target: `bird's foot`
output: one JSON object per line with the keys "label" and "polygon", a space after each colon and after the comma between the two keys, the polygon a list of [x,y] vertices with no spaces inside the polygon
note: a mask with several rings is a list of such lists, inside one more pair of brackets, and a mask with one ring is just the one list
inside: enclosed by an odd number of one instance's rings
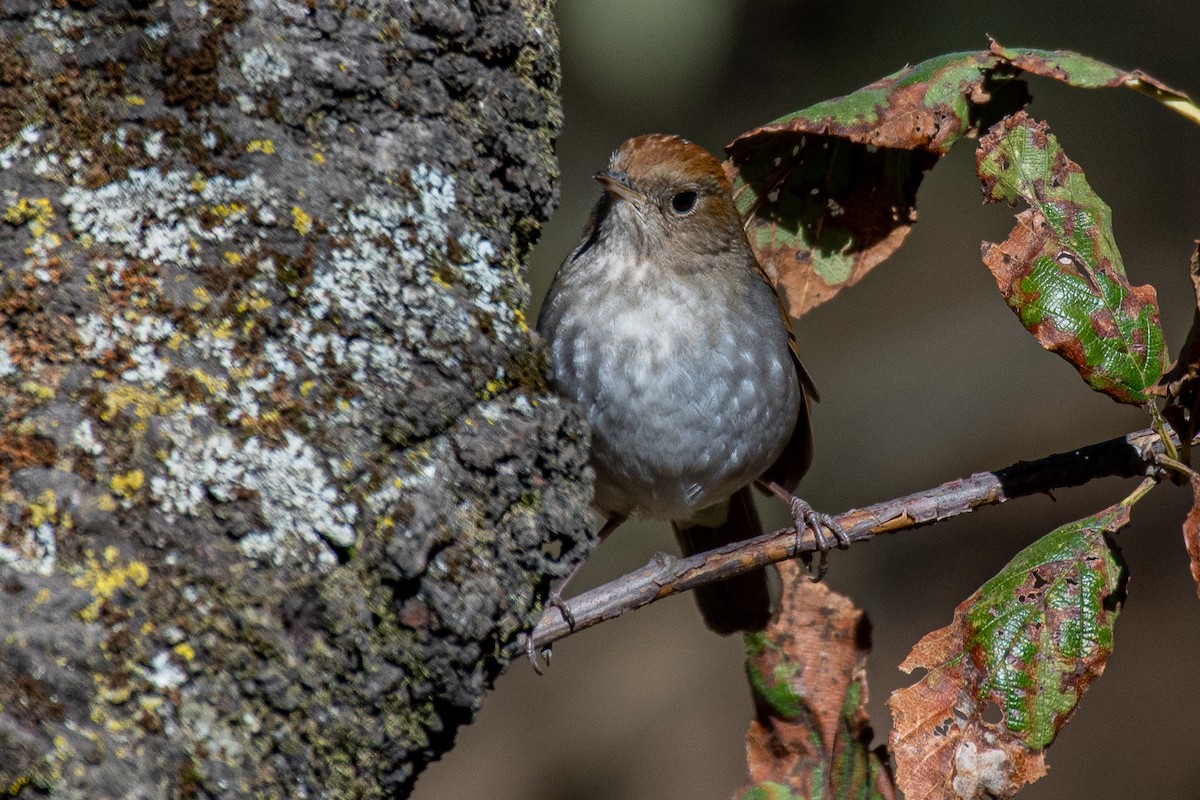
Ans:
{"label": "bird's foot", "polygon": [[[769,491],[789,504],[796,535],[796,549],[800,548],[805,530],[811,530],[815,539],[816,550],[819,554],[816,570],[810,577],[813,582],[820,582],[828,571],[828,553],[835,545],[840,549],[846,549],[850,543],[849,536],[833,516],[826,513],[816,511],[811,505],[775,482],[764,482],[763,486]],[[811,558],[807,562],[811,572]]]}

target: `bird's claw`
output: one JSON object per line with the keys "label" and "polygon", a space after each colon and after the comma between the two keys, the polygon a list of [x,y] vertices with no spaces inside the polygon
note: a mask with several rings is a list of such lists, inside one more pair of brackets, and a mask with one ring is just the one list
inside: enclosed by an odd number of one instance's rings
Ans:
{"label": "bird's claw", "polygon": [[[540,676],[544,674],[538,658],[539,654],[535,646],[533,633],[531,632],[526,635],[526,655],[535,673]],[[549,644],[541,649],[540,654],[541,658],[545,663],[547,667],[550,665],[552,656],[552,649]]]}
{"label": "bird's claw", "polygon": [[[811,577],[812,582],[820,582],[824,577],[828,568],[828,552],[835,544],[840,549],[846,549],[850,543],[849,536],[833,516],[826,513],[817,512],[810,504],[798,497],[793,496],[790,500],[791,511],[796,532],[796,546],[798,550],[805,529],[812,531],[819,556],[816,571]],[[832,533],[834,542],[831,542],[826,530]]]}
{"label": "bird's claw", "polygon": [[[572,632],[577,627],[575,618],[563,599],[561,592],[564,583],[552,588],[546,600],[546,607],[552,607],[558,610]],[[532,632],[526,637],[526,654],[536,674],[541,675],[543,674],[538,658],[538,653],[534,644],[534,638]],[[551,664],[552,650],[551,646],[547,645],[541,649],[540,656],[547,666]]]}

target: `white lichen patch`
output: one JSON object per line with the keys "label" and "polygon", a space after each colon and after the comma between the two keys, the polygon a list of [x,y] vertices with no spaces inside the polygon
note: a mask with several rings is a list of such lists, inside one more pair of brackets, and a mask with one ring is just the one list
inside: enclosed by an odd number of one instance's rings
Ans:
{"label": "white lichen patch", "polygon": [[246,52],[241,59],[240,67],[243,75],[252,86],[259,89],[290,79],[292,73],[290,64],[280,49],[270,43],[265,43]]}
{"label": "white lichen patch", "polygon": [[249,742],[256,741],[254,734],[262,725],[247,708],[239,715],[231,715],[215,706],[212,690],[198,683],[186,687],[181,694],[177,710],[177,723],[186,733],[176,735],[182,740],[201,743],[208,756],[223,763],[238,763],[243,759]]}
{"label": "white lichen patch", "polygon": [[176,690],[185,683],[188,677],[187,673],[174,662],[171,652],[167,650],[161,650],[153,658],[149,669],[142,669],[143,677],[159,690]]}
{"label": "white lichen patch", "polygon": [[0,379],[8,377],[16,373],[16,368],[12,360],[11,353],[7,342],[0,340]]}
{"label": "white lichen patch", "polygon": [[[54,525],[47,521],[34,527],[26,528],[18,533],[19,541],[14,543],[0,545],[0,563],[22,573],[42,575],[50,575],[54,572],[57,559],[56,541]],[[0,535],[9,540],[11,535],[0,529]]]}
{"label": "white lichen patch", "polygon": [[[164,174],[154,169],[130,170],[126,178],[92,189],[76,186],[67,190],[62,197],[72,229],[79,235],[87,235],[95,243],[116,248],[126,257],[190,267],[198,264],[201,243],[217,244],[232,241],[235,233],[228,225],[245,222],[250,208],[260,209],[280,201],[257,173],[235,180],[220,176],[209,177],[199,188],[191,175],[176,171]],[[200,224],[202,210],[225,223],[208,226]]]}
{"label": "white lichen patch", "polygon": [[165,135],[163,131],[154,131],[147,136],[143,143],[143,148],[146,154],[152,159],[157,160],[161,157],[165,149],[164,144]]}
{"label": "white lichen patch", "polygon": [[[333,249],[328,260],[317,265],[311,290],[313,316],[321,320],[333,313],[369,328],[380,329],[382,320],[388,320],[387,329],[399,328],[407,342],[419,353],[425,344],[443,345],[468,340],[476,326],[469,309],[463,306],[462,297],[472,296],[476,313],[488,316],[496,336],[503,342],[522,333],[520,319],[501,297],[506,281],[494,247],[477,233],[468,231],[452,238],[449,222],[457,205],[454,179],[434,169],[420,165],[410,175],[416,197],[409,201],[371,197],[346,212],[341,220],[333,223],[331,230],[334,239],[348,244]],[[455,295],[443,272],[467,290]]]}
{"label": "white lichen patch", "polygon": [[47,489],[41,495],[27,499],[25,504],[28,514],[23,516],[21,525],[11,527],[0,518],[0,536],[4,543],[0,545],[0,562],[20,572],[43,575],[54,573],[57,557],[57,546],[56,531],[57,527],[71,527],[71,514],[65,511],[60,513],[58,497],[53,490]]}
{"label": "white lichen patch", "polygon": [[102,315],[93,313],[76,320],[76,327],[85,358],[99,361],[112,354],[119,347],[133,365],[122,372],[120,377],[125,381],[149,387],[160,387],[167,376],[171,366],[160,347],[171,341],[178,334],[175,324],[167,318],[151,314],[141,316],[120,314]]}
{"label": "white lichen patch", "polygon": [[23,128],[15,139],[0,149],[0,169],[8,170],[19,160],[27,158],[32,154],[33,150],[32,146],[40,139],[42,133],[34,126],[30,125]]}
{"label": "white lichen patch", "polygon": [[96,438],[91,419],[85,418],[72,429],[70,441],[81,452],[94,456],[100,455],[104,449],[102,444]]}
{"label": "white lichen patch", "polygon": [[283,447],[275,447],[254,436],[239,444],[227,431],[219,430],[204,437],[189,414],[175,415],[163,431],[175,445],[166,456],[164,474],[151,477],[150,492],[167,516],[197,514],[207,501],[230,502],[241,489],[256,493],[267,529],[245,535],[240,544],[245,555],[274,563],[314,560],[325,565],[337,561],[332,547],[347,548],[355,545],[358,508],[353,503],[339,503],[339,492],[329,481],[329,469],[323,464],[320,454],[297,434],[285,431]]}
{"label": "white lichen patch", "polygon": [[53,5],[44,5],[33,19],[33,28],[43,36],[57,54],[64,55],[75,52],[77,48],[87,46],[93,42],[81,14]]}

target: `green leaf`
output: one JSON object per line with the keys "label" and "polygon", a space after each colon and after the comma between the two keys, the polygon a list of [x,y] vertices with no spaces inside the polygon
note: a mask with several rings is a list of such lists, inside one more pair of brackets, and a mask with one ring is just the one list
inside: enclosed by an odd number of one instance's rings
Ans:
{"label": "green leaf", "polygon": [[1032,74],[1053,79],[1074,87],[1085,89],[1127,87],[1145,95],[1196,123],[1200,123],[1200,107],[1187,95],[1138,70],[1125,71],[1071,51],[1051,51],[1032,48],[1006,48],[993,41],[989,50],[1011,66]]}
{"label": "green leaf", "polygon": [[923,176],[959,138],[977,129],[982,117],[996,118],[1020,107],[1029,100],[1022,84],[1009,81],[1013,72],[996,69],[998,58],[988,52],[946,54],[900,71],[844,97],[827,100],[743,134],[726,148],[734,198],[750,241],[770,279],[784,287],[790,313],[796,317],[854,283],[893,252],[905,238],[915,219],[916,192]]}
{"label": "green leaf", "polygon": [[977,154],[977,171],[989,201],[1026,202],[1031,209],[1017,216],[1018,224],[1007,241],[999,245],[983,243],[983,258],[1008,303],[1040,344],[1071,362],[1090,385],[1120,402],[1142,405],[1149,401],[1149,390],[1159,380],[1165,367],[1166,353],[1153,286],[1131,287],[1112,233],[1111,209],[1093,192],[1079,166],[1069,160],[1044,123],[1032,121],[1022,112],[997,124],[981,142]]}
{"label": "green leaf", "polygon": [[1086,56],[1070,51],[1055,51],[1032,48],[1005,48],[993,40],[990,51],[1021,70],[1060,81],[1076,88],[1111,88],[1123,85],[1130,76],[1128,72],[1116,68]]}
{"label": "green leaf", "polygon": [[[1123,596],[1126,571],[1106,536],[1128,523],[1131,507],[1154,483],[1145,481],[1128,499],[1099,513],[1056,529],[1020,552],[997,575],[956,608],[952,624],[923,636],[900,668],[907,672],[923,667],[928,673],[913,686],[894,692],[888,703],[895,717],[890,744],[896,760],[898,784],[907,797],[962,796],[1009,796],[1046,773],[1044,750],[1070,718],[1087,687],[1102,673],[1113,644],[1113,630]],[[992,706],[1001,709],[998,723],[985,718]]]}
{"label": "green leaf", "polygon": [[915,220],[916,194],[923,176],[956,141],[1023,107],[1030,99],[1024,83],[1016,78],[1023,72],[1051,78],[1078,88],[1129,87],[1200,123],[1200,108],[1186,95],[1138,71],[1124,71],[1074,52],[1004,47],[993,41],[989,50],[942,55],[908,67],[848,95],[824,101],[744,133],[728,145],[725,166],[749,240],[770,280],[784,291],[790,313],[797,317],[857,282],[901,245]]}
{"label": "green leaf", "polygon": [[740,796],[740,800],[808,800],[802,796],[792,793],[789,787],[783,784],[774,782],[762,782],[752,786],[744,791]]}
{"label": "green leaf", "polygon": [[[763,633],[749,633],[744,636],[747,676],[756,701],[768,708],[773,716],[789,720],[799,717],[803,710],[803,699],[793,691],[791,682],[799,667],[796,663],[787,660],[781,649]],[[763,669],[770,669],[770,674],[764,674]]]}
{"label": "green leaf", "polygon": [[1051,743],[1091,681],[1101,673],[1113,643],[1113,634],[1124,575],[1123,565],[1105,537],[1105,532],[1121,527],[1129,520],[1128,508],[1118,506],[1057,529],[1026,548],[969,600],[967,652],[981,675],[975,691],[980,702],[996,702],[1002,710],[1005,730],[1032,748],[1043,748]]}

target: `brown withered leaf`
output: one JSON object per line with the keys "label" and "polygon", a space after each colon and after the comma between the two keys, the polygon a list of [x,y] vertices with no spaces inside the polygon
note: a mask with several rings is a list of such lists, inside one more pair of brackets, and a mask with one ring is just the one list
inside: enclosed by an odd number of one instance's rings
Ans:
{"label": "brown withered leaf", "polygon": [[747,734],[747,757],[752,783],[737,794],[738,798],[797,797],[844,797],[895,798],[885,751],[869,747],[872,735],[865,709],[867,698],[866,659],[869,648],[869,626],[864,613],[847,598],[830,590],[825,584],[813,584],[796,561],[779,564],[785,588],[780,613],[765,632],[746,636],[748,676],[754,693],[758,713]]}
{"label": "brown withered leaf", "polygon": [[1162,412],[1180,440],[1180,455],[1184,463],[1190,464],[1190,448],[1197,429],[1197,416],[1200,411],[1200,239],[1191,257],[1190,274],[1196,300],[1193,321],[1185,342],[1174,365],[1163,375],[1155,389],[1155,393],[1166,396],[1167,402]]}
{"label": "brown withered leaf", "polygon": [[1001,69],[999,57],[983,51],[941,56],[905,69],[843,97],[825,101],[743,134],[727,146],[726,170],[732,181],[735,202],[744,221],[749,240],[770,280],[783,288],[791,315],[798,317],[858,280],[898,248],[916,219],[916,193],[923,176],[958,138],[1025,104],[1030,99],[1022,83],[1010,80],[1016,71]]}
{"label": "brown withered leaf", "polygon": [[955,610],[953,623],[922,638],[899,668],[907,672],[925,668],[927,674],[913,686],[894,692],[888,702],[895,719],[890,739],[898,784],[909,800],[1011,797],[1020,787],[1046,774],[1044,752],[1074,712],[1083,693],[1102,672],[1112,648],[1114,626],[1123,596],[1126,571],[1107,535],[1129,522],[1129,508],[1143,492],[1095,515],[1064,525],[1031,544]]}
{"label": "brown withered leaf", "polygon": [[1197,593],[1200,597],[1200,476],[1194,474],[1189,478],[1193,494],[1193,504],[1186,517],[1183,527],[1184,540],[1190,563],[1190,570],[1194,581],[1197,585]]}

